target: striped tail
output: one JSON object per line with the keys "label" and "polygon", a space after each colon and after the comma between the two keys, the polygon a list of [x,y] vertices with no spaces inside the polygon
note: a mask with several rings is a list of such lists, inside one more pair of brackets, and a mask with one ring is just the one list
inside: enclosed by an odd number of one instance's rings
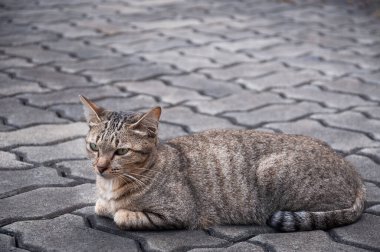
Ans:
{"label": "striped tail", "polygon": [[329,211],[323,212],[313,212],[301,211],[297,212],[283,211],[277,211],[268,219],[267,224],[277,230],[287,232],[312,230],[319,229],[323,230],[328,229],[339,226],[350,224],[356,221],[360,216],[364,209],[365,195],[365,190],[364,185],[360,191],[357,194],[354,204],[349,208],[338,210]]}

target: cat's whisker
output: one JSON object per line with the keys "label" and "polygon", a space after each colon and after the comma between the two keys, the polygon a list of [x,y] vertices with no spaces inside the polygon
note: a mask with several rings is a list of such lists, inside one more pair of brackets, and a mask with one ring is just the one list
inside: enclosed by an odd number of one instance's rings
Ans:
{"label": "cat's whisker", "polygon": [[139,176],[150,179],[154,179],[151,177],[140,174],[133,173],[129,172],[129,174],[136,176]]}
{"label": "cat's whisker", "polygon": [[142,186],[146,186],[146,184],[140,180],[136,178],[135,177],[128,174],[122,174],[122,175],[130,178],[136,181],[137,182],[139,182]]}

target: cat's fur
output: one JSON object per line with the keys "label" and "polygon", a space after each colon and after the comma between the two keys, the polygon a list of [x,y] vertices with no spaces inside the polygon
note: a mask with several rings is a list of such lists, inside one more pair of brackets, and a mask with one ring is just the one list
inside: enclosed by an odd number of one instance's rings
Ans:
{"label": "cat's fur", "polygon": [[[279,230],[286,231],[325,229],[352,223],[359,218],[364,208],[365,192],[361,178],[352,166],[323,142],[306,136],[267,133],[250,130],[212,130],[176,138],[163,144],[158,143],[157,135],[158,125],[161,109],[156,107],[147,113],[123,112],[108,112],[82,96],[82,101],[89,110],[87,117],[90,129],[86,139],[89,155],[92,160],[97,177],[98,198],[95,209],[97,214],[113,218],[119,227],[127,229],[194,228],[205,228],[218,224],[267,224]],[[130,151],[123,156],[114,155],[117,148],[126,148]],[[92,152],[89,143],[95,143],[100,150]]]}

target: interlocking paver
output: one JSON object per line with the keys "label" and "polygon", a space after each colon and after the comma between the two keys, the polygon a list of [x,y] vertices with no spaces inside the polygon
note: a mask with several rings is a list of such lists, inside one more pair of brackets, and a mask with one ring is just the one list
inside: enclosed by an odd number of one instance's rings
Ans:
{"label": "interlocking paver", "polygon": [[[364,6],[357,1],[267,1],[261,0],[239,1],[213,0],[206,1],[186,0],[119,0],[2,0],[0,18],[3,24],[0,33],[0,251],[11,251],[188,251],[360,251],[364,248],[374,252],[380,249],[377,237],[380,212],[380,132],[380,80],[380,20],[374,13],[373,1],[367,1]],[[94,211],[95,191],[93,166],[86,157],[84,137],[88,129],[78,95],[84,95],[107,109],[144,112],[155,105],[163,108],[159,132],[160,141],[211,128],[254,128],[261,131],[310,135],[325,141],[342,154],[355,166],[364,179],[367,190],[366,214],[357,223],[325,232],[317,231],[286,234],[273,232],[269,227],[243,226],[216,226],[207,230],[135,232],[119,230],[111,219],[96,217]]]}
{"label": "interlocking paver", "polygon": [[235,93],[229,96],[218,99],[207,101],[191,101],[186,103],[189,105],[196,106],[197,110],[201,112],[215,115],[219,113],[231,111],[247,111],[247,110],[263,106],[269,104],[273,104],[280,103],[285,104],[291,102],[291,101],[283,99],[277,94],[267,93],[257,93],[244,91],[244,92]]}
{"label": "interlocking paver", "polygon": [[289,251],[348,251],[346,252],[367,251],[360,248],[338,243],[332,241],[325,232],[321,231],[311,231],[309,232],[286,233],[278,234],[263,234],[248,240],[254,242],[259,242],[260,244],[264,244],[271,247],[276,251],[282,252]]}
{"label": "interlocking paver", "polygon": [[260,234],[276,232],[273,229],[267,226],[258,226],[252,225],[254,226],[218,226],[212,227],[209,229],[209,233],[214,236],[234,242],[240,241],[242,240],[246,240],[249,238]]}
{"label": "interlocking paver", "polygon": [[348,152],[353,149],[361,147],[367,147],[380,146],[380,142],[375,142],[370,139],[363,134],[354,132],[335,129],[322,126],[321,124],[312,120],[305,119],[294,122],[272,123],[264,126],[270,128],[278,129],[286,133],[307,135],[323,140],[332,146],[336,150]]}
{"label": "interlocking paver", "polygon": [[8,170],[8,169],[12,169],[12,170],[29,168],[33,166],[33,165],[21,161],[17,159],[17,156],[13,153],[6,152],[4,151],[0,151],[0,160],[1,158],[0,170],[4,168]]}
{"label": "interlocking paver", "polygon": [[[0,137],[3,141],[0,141],[0,147],[7,147],[16,145],[45,144],[61,140],[73,138],[74,137],[83,136],[87,133],[88,127],[85,123],[81,123],[76,123],[67,124],[59,125],[40,125],[17,130],[9,132],[0,132]],[[22,139],[22,142],[19,140]],[[49,132],[49,134],[45,133]]]}
{"label": "interlocking paver", "polygon": [[84,205],[94,203],[95,199],[94,191],[95,189],[93,184],[85,184],[72,187],[61,187],[41,188],[2,199],[0,199],[0,225],[14,221],[17,218],[21,219],[36,218],[42,218],[43,216],[54,215],[58,214],[66,209],[74,209]]}
{"label": "interlocking paver", "polygon": [[19,252],[27,252],[28,250],[21,249],[16,247],[15,241],[13,237],[4,234],[0,234],[0,250],[2,251]]}
{"label": "interlocking paver", "polygon": [[56,164],[57,167],[65,169],[65,173],[75,177],[78,177],[90,180],[95,180],[95,175],[91,161],[87,160],[72,160],[68,161],[65,161],[57,163]]}
{"label": "interlocking paver", "polygon": [[191,109],[184,107],[176,107],[174,108],[165,109],[162,116],[162,121],[167,122],[173,123],[185,126],[189,128],[191,132],[196,132],[213,128],[242,128],[232,124],[228,121],[224,119],[214,117],[195,113]]}
{"label": "interlocking paver", "polygon": [[100,98],[111,97],[127,97],[131,95],[130,93],[121,92],[118,88],[111,86],[102,86],[98,87],[89,87],[73,88],[40,94],[25,94],[17,96],[27,100],[29,104],[41,107],[50,106],[56,104],[70,104],[75,103],[79,104],[79,95],[83,95],[87,97],[91,97],[92,99],[96,100]]}
{"label": "interlocking paver", "polygon": [[320,82],[318,81],[313,83],[313,84],[325,87],[329,90],[338,91],[360,95],[362,95],[370,98],[374,100],[380,101],[380,88],[378,85],[366,83],[359,80],[355,78],[351,78],[345,77],[347,78],[343,78],[333,81],[324,82]]}
{"label": "interlocking paver", "polygon": [[159,97],[163,102],[172,103],[177,103],[189,100],[207,100],[208,97],[200,95],[196,91],[183,89],[175,87],[171,87],[167,86],[161,82],[154,80],[155,81],[137,82],[125,82],[117,83],[116,86],[124,88],[128,91],[132,92],[136,92],[143,93],[153,96]]}
{"label": "interlocking paver", "polygon": [[364,179],[366,179],[372,181],[380,182],[380,165],[376,163],[369,158],[364,156],[358,155],[351,155],[345,158],[350,161],[356,168]]}
{"label": "interlocking paver", "polygon": [[204,248],[192,249],[188,251],[195,252],[264,252],[265,250],[261,247],[260,246],[245,242],[241,242],[226,248]]}
{"label": "interlocking paver", "polygon": [[139,251],[137,243],[133,240],[98,231],[86,226],[82,217],[69,214],[66,214],[54,219],[48,220],[23,221],[12,224],[5,227],[5,230],[19,233],[22,240],[22,246],[34,248],[44,248],[45,250],[64,251],[122,251],[126,249],[131,252],[135,251]]}
{"label": "interlocking paver", "polygon": [[268,123],[276,121],[286,121],[293,120],[313,114],[333,112],[331,109],[327,109],[313,103],[301,102],[302,103],[283,104],[271,105],[266,107],[251,111],[247,113],[242,112],[224,113],[225,116],[236,118],[237,122],[245,125],[249,125],[253,126],[265,123]]}
{"label": "interlocking paver", "polygon": [[[359,221],[352,225],[346,227],[342,227],[336,228],[332,230],[333,234],[337,237],[338,241],[342,241],[349,244],[358,245],[365,248],[372,249],[378,249],[380,246],[380,241],[378,238],[379,229],[380,225],[380,217],[369,214],[363,214]],[[372,230],[371,233],[367,231]]]}
{"label": "interlocking paver", "polygon": [[40,46],[36,45],[27,45],[29,46],[11,47],[0,47],[0,50],[4,51],[6,54],[16,56],[27,58],[36,63],[47,63],[57,61],[73,61],[74,59],[68,55],[63,53],[56,52],[44,49]]}
{"label": "interlocking paver", "polygon": [[214,97],[218,98],[242,91],[242,89],[239,85],[235,85],[232,83],[210,79],[207,78],[199,74],[188,74],[190,75],[170,76],[164,76],[160,78],[166,81],[175,86],[187,88],[197,90],[203,94]]}
{"label": "interlocking paver", "polygon": [[100,230],[107,231],[118,234],[123,236],[136,238],[141,241],[143,248],[148,251],[179,251],[191,248],[192,247],[205,247],[203,246],[215,247],[222,246],[226,244],[230,244],[228,241],[218,238],[207,235],[204,231],[200,230],[160,231],[146,231],[134,232],[128,231],[124,232],[119,229],[110,219],[100,217],[90,216],[90,221],[93,227]]}
{"label": "interlocking paver", "polygon": [[47,89],[40,87],[37,83],[30,81],[25,81],[16,79],[12,79],[5,74],[0,73],[0,94],[3,95],[12,95],[24,92],[41,92],[48,91]]}
{"label": "interlocking paver", "polygon": [[97,82],[104,84],[111,82],[122,81],[134,81],[150,79],[151,78],[162,75],[178,74],[181,72],[178,70],[176,70],[166,64],[145,63],[140,65],[133,65],[120,68],[114,70],[104,71],[96,71],[92,70],[84,71],[83,74],[89,76]]}
{"label": "interlocking paver", "polygon": [[40,186],[49,186],[66,185],[74,181],[73,180],[64,178],[57,175],[57,171],[53,169],[44,167],[39,167],[39,168],[24,170],[12,170],[0,171],[0,175],[3,180],[0,186],[0,198],[4,198],[6,196],[13,195],[19,192],[36,188]]}
{"label": "interlocking paver", "polygon": [[303,84],[309,83],[310,81],[321,80],[327,78],[316,72],[310,71],[303,71],[295,72],[289,70],[285,71],[282,71],[256,78],[240,78],[237,82],[243,84],[251,89],[261,91],[266,89],[275,88],[282,88],[296,86]]}
{"label": "interlocking paver", "polygon": [[[26,160],[37,162],[43,162],[55,160],[68,159],[76,159],[85,158],[87,155],[85,148],[85,143],[84,139],[77,139],[51,146],[25,146],[14,149],[14,151],[21,153],[26,156]],[[50,155],[46,155],[47,152]]]}
{"label": "interlocking paver", "polygon": [[349,95],[350,94],[335,93],[324,91],[314,86],[301,86],[303,87],[296,88],[278,89],[277,91],[286,95],[287,97],[295,99],[313,101],[325,104],[329,107],[334,108],[344,109],[349,107],[356,106],[374,105],[376,104],[371,102],[363,99],[357,96]]}
{"label": "interlocking paver", "polygon": [[1,116],[7,119],[7,123],[18,126],[26,126],[34,124],[51,123],[63,123],[68,121],[66,119],[58,118],[56,114],[52,112],[28,106],[23,105],[20,101],[13,98],[5,98],[0,100],[0,106],[4,109],[0,111],[0,116]]}
{"label": "interlocking paver", "polygon": [[72,75],[55,71],[54,70],[40,67],[41,68],[17,68],[7,69],[7,73],[8,72],[14,73],[17,77],[27,80],[40,83],[45,86],[52,89],[57,90],[69,87],[84,86],[90,86],[95,84],[88,82],[83,76]]}

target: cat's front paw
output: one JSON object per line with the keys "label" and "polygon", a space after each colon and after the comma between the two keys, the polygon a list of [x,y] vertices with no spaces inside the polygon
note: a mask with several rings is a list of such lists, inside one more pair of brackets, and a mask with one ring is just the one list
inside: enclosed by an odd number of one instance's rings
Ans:
{"label": "cat's front paw", "polygon": [[130,211],[122,209],[119,209],[114,215],[114,221],[116,224],[120,229],[127,229],[127,225]]}
{"label": "cat's front paw", "polygon": [[102,200],[100,199],[96,201],[95,209],[95,213],[100,216],[112,217],[111,211],[108,209],[106,203]]}

